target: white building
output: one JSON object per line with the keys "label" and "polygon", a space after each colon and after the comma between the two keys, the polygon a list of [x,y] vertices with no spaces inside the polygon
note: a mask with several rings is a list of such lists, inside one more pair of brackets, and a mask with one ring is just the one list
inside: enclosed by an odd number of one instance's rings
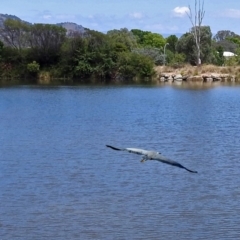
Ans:
{"label": "white building", "polygon": [[224,51],[223,54],[224,57],[230,57],[237,56],[237,55],[233,53],[228,51]]}

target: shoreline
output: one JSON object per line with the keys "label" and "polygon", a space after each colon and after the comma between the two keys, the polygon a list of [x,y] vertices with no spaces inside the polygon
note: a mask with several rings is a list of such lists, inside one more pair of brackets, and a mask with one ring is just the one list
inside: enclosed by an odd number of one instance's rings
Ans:
{"label": "shoreline", "polygon": [[50,75],[50,71],[44,74],[40,74],[33,78],[0,78],[0,86],[9,85],[70,85],[93,84],[151,84],[156,85],[164,83],[172,84],[175,83],[179,84],[182,83],[205,83],[222,83],[220,84],[229,83],[236,83],[237,86],[240,81],[240,66],[225,66],[203,65],[199,67],[187,65],[183,65],[185,66],[176,68],[169,66],[155,66],[154,68],[155,74],[151,77],[140,78],[136,76],[134,78],[130,79],[114,78],[116,79],[99,79],[95,77],[83,79],[73,79],[65,76],[61,78],[57,78]]}

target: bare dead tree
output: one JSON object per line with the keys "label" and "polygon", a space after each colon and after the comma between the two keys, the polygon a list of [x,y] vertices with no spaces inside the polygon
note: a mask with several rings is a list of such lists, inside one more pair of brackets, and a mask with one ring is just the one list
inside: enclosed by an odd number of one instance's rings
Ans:
{"label": "bare dead tree", "polygon": [[28,46],[28,42],[27,35],[29,27],[29,24],[26,23],[20,20],[8,19],[6,20],[5,20],[2,27],[0,27],[0,37],[7,46],[10,46],[16,49],[20,52],[22,51],[22,49]]}
{"label": "bare dead tree", "polygon": [[197,52],[197,65],[198,67],[201,63],[201,29],[202,21],[204,17],[205,13],[204,8],[204,0],[203,1],[199,0],[195,0],[195,9],[194,14],[189,4],[189,14],[187,11],[187,14],[190,20],[192,25],[192,29],[191,32],[193,35],[195,41]]}

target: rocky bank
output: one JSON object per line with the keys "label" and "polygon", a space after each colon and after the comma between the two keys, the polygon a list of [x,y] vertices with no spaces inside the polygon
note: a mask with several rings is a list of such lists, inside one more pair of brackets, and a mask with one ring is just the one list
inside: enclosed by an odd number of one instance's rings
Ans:
{"label": "rocky bank", "polygon": [[222,67],[204,66],[199,68],[195,67],[188,67],[190,66],[183,68],[179,69],[175,69],[168,67],[158,67],[155,69],[157,74],[157,80],[160,82],[179,82],[183,81],[190,82],[240,82],[240,67],[236,68],[232,67]]}

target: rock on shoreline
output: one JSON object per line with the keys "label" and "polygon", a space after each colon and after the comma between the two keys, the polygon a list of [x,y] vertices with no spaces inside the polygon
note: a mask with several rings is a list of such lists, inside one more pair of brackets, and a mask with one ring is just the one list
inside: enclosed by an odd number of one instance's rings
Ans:
{"label": "rock on shoreline", "polygon": [[161,82],[173,82],[178,81],[176,82],[183,81],[189,82],[187,81],[196,82],[217,82],[215,81],[224,82],[236,82],[236,78],[234,75],[226,74],[208,74],[194,75],[196,76],[177,74],[166,73],[162,73],[158,75],[158,80]]}

